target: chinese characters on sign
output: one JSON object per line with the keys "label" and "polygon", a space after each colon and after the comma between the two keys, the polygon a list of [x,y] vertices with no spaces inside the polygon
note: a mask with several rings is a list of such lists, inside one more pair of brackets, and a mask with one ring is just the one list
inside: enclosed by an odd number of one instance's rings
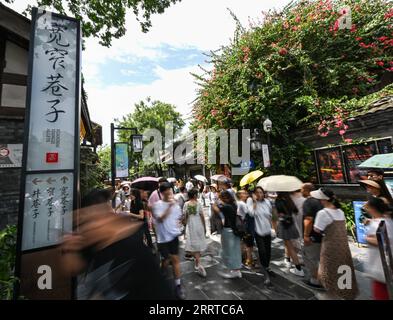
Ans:
{"label": "chinese characters on sign", "polygon": [[79,103],[80,91],[78,83],[80,76],[79,58],[80,52],[80,23],[74,19],[44,11],[34,9],[33,19],[34,33],[34,40],[30,57],[31,76],[29,114],[29,132],[27,148],[27,159],[26,168],[23,168],[25,176],[25,194],[23,207],[23,222],[22,251],[40,248],[58,244],[64,232],[72,232],[73,219],[75,178],[76,178],[75,157],[79,139]]}
{"label": "chinese characters on sign", "polygon": [[78,94],[75,89],[75,80],[80,71],[76,69],[78,56],[77,47],[78,41],[77,37],[77,29],[78,23],[74,20],[66,18],[46,12],[40,12],[37,17],[34,36],[34,50],[30,112],[30,138],[27,159],[27,171],[42,170],[52,170],[73,169],[74,155],[75,120],[76,112],[75,104]]}
{"label": "chinese characters on sign", "polygon": [[72,232],[73,191],[73,173],[50,173],[48,174],[31,174],[26,177],[26,184],[24,208],[25,212],[23,224],[23,239],[22,250],[27,250],[57,244],[64,232]]}

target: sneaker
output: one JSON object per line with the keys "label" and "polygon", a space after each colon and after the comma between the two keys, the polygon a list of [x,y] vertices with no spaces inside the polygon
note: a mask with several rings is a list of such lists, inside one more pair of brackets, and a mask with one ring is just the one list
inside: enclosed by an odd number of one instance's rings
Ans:
{"label": "sneaker", "polygon": [[176,295],[179,300],[185,300],[186,298],[185,292],[184,291],[181,285],[177,285],[175,290]]}
{"label": "sneaker", "polygon": [[290,260],[284,259],[284,264],[287,268],[291,268],[292,264]]}
{"label": "sneaker", "polygon": [[206,277],[207,275],[205,268],[200,264],[197,268],[196,268],[199,275],[203,277]]}
{"label": "sneaker", "polygon": [[246,268],[247,270],[251,270],[253,267],[253,262],[248,260],[243,264],[244,268]]}
{"label": "sneaker", "polygon": [[296,268],[292,268],[291,270],[290,268],[290,273],[294,274],[295,275],[300,277],[304,277],[304,272],[301,268],[301,270],[299,270]]}
{"label": "sneaker", "polygon": [[233,271],[235,270],[229,270],[231,271],[224,273],[226,272],[221,272],[220,274],[223,278],[230,279],[238,278],[242,278],[242,275],[240,271],[239,270]]}

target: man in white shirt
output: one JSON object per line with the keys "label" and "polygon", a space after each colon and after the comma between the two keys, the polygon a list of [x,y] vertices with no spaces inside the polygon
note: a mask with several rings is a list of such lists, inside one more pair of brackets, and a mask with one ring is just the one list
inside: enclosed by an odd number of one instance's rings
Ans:
{"label": "man in white shirt", "polygon": [[192,183],[191,179],[189,179],[185,186],[187,191],[189,191],[194,188],[194,184]]}
{"label": "man in white shirt", "polygon": [[179,299],[184,300],[185,298],[185,294],[181,285],[181,276],[179,252],[179,242],[178,237],[181,233],[180,225],[181,225],[182,212],[179,206],[173,198],[173,193],[171,183],[165,182],[160,185],[159,191],[162,197],[162,199],[156,202],[153,206],[153,215],[157,237],[158,249],[162,257],[162,269],[166,269],[170,261],[173,267],[176,289],[176,294]]}

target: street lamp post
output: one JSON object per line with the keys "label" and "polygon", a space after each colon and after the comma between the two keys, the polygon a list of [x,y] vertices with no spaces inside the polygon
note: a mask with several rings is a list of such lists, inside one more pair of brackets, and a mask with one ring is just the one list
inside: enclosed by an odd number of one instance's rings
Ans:
{"label": "street lamp post", "polygon": [[[256,128],[252,133],[250,143],[251,141],[251,150],[254,151],[260,151],[264,148],[261,142],[261,137],[260,130]],[[267,144],[268,156],[270,157],[270,144],[271,146],[270,139],[270,134],[272,130],[272,122],[267,116],[263,123],[263,129],[267,136]],[[270,158],[269,160],[270,163]]]}

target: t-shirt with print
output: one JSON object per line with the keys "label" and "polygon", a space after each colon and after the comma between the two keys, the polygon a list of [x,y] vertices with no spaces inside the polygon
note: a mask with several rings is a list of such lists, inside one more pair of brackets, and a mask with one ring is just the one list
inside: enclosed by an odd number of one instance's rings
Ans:
{"label": "t-shirt with print", "polygon": [[335,221],[345,221],[345,216],[344,212],[340,209],[336,209],[324,208],[318,212],[313,226],[319,230],[324,231],[327,227],[328,226]]}
{"label": "t-shirt with print", "polygon": [[159,200],[154,204],[153,209],[153,216],[156,229],[157,239],[157,243],[166,243],[171,241],[181,234],[180,224],[180,220],[182,216],[182,211],[177,203],[173,204],[168,215],[161,223],[157,218],[161,217],[164,213],[171,203],[162,201],[164,200]]}

